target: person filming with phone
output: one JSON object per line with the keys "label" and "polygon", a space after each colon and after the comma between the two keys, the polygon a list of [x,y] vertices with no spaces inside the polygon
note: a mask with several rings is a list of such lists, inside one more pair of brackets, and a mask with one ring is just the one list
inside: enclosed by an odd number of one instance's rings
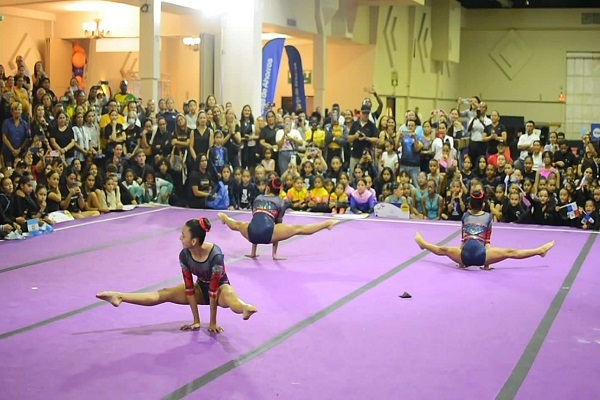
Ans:
{"label": "person filming with phone", "polygon": [[297,163],[298,152],[297,151],[298,147],[304,144],[301,134],[296,129],[292,129],[292,122],[290,116],[284,116],[284,127],[276,132],[276,143],[278,150],[278,165],[280,171],[286,171],[289,164],[292,163]]}
{"label": "person filming with phone", "polygon": [[369,119],[371,108],[369,105],[363,104],[361,108],[361,113],[360,118],[353,123],[348,136],[348,142],[352,144],[351,156],[349,168],[353,172],[355,165],[359,163],[362,157],[364,150],[372,151],[373,147],[379,142],[379,133],[374,123]]}

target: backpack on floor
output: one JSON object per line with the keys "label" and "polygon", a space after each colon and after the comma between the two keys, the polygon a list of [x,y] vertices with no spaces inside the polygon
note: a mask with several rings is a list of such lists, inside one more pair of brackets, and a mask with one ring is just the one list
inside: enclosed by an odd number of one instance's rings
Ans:
{"label": "backpack on floor", "polygon": [[230,204],[228,191],[226,187],[223,182],[218,182],[217,186],[213,190],[209,199],[206,204],[208,208],[218,210],[227,210]]}

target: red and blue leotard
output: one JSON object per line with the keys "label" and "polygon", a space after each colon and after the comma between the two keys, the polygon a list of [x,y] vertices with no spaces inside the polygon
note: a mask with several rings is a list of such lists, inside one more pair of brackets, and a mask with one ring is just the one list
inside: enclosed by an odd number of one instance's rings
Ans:
{"label": "red and blue leotard", "polygon": [[461,258],[464,266],[481,266],[485,265],[486,257],[486,246],[490,243],[493,219],[490,213],[484,212],[477,214],[473,214],[469,211],[464,214],[462,218],[462,237]]}
{"label": "red and blue leotard", "polygon": [[197,283],[201,290],[204,300],[204,304],[209,304],[211,298],[217,299],[218,289],[222,284],[230,284],[225,269],[224,256],[218,245],[214,244],[206,260],[201,262],[194,260],[189,250],[184,248],[180,253],[179,258],[183,276],[187,295],[194,295],[195,291],[194,284],[194,276],[197,276]]}
{"label": "red and blue leotard", "polygon": [[259,195],[253,203],[253,217],[248,227],[248,237],[251,243],[256,244],[267,244],[271,243],[274,228],[276,223],[281,223],[287,206],[283,199],[277,196],[271,195]]}

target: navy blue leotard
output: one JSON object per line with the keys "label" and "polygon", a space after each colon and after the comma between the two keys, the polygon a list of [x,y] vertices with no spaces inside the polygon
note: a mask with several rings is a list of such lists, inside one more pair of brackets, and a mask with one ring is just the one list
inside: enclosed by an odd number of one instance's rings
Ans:
{"label": "navy blue leotard", "polygon": [[281,223],[287,206],[285,202],[280,197],[272,195],[259,195],[253,203],[253,217],[248,227],[248,238],[251,243],[256,244],[267,244],[271,243],[274,228],[276,223]]}
{"label": "navy blue leotard", "polygon": [[[205,305],[210,303],[210,288],[211,280],[218,279],[218,282],[212,282],[215,287],[220,287],[221,285],[230,283],[225,269],[224,256],[218,245],[214,244],[206,260],[201,262],[194,260],[189,250],[185,249],[181,250],[179,258],[185,285],[186,294],[190,295],[194,295],[194,276],[197,276],[197,284],[201,290]],[[218,275],[213,273],[216,268],[221,272]]]}
{"label": "navy blue leotard", "polygon": [[490,243],[493,219],[490,213],[484,212],[480,214],[474,214],[467,212],[463,215],[462,222],[462,237],[461,258],[463,265],[467,267],[472,266],[484,266],[486,259],[486,245]]}

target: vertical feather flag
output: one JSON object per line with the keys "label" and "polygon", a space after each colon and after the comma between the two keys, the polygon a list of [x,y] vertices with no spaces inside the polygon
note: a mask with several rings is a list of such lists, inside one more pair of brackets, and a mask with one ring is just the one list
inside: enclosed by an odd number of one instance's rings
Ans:
{"label": "vertical feather flag", "polygon": [[266,43],[263,48],[262,70],[261,93],[261,112],[264,116],[274,100],[280,64],[284,48],[285,39],[279,38],[278,39],[274,39]]}

